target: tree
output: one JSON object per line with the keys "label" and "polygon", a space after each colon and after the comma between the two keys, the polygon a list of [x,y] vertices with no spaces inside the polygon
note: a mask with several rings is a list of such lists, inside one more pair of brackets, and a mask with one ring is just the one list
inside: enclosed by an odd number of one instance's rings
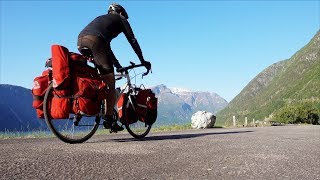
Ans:
{"label": "tree", "polygon": [[318,109],[310,102],[299,102],[297,103],[291,103],[284,106],[277,111],[274,116],[275,120],[281,123],[291,124],[302,123],[315,124],[319,124],[319,115],[320,113]]}

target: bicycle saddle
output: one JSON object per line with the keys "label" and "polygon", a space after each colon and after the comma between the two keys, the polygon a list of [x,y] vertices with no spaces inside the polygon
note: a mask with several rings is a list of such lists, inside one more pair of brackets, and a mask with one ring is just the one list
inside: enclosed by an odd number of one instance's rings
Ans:
{"label": "bicycle saddle", "polygon": [[93,54],[91,50],[92,49],[90,49],[87,47],[81,47],[83,48],[79,49],[80,53],[84,56],[88,58],[93,58]]}

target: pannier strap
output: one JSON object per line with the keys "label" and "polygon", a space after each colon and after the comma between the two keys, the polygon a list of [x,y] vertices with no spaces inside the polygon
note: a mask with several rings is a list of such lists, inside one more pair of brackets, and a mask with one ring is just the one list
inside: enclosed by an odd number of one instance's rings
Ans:
{"label": "pannier strap", "polygon": [[[72,95],[72,96],[67,96],[67,95],[57,95],[56,94],[54,95],[55,98],[77,98],[77,97]],[[78,97],[79,97],[79,96]]]}
{"label": "pannier strap", "polygon": [[138,104],[136,105],[143,108],[147,108],[147,106],[142,104]]}
{"label": "pannier strap", "polygon": [[80,95],[56,95],[55,93],[54,97],[57,98],[69,98],[76,99],[82,97],[82,98],[96,100],[96,98],[92,99],[93,98],[87,98]]}
{"label": "pannier strap", "polygon": [[33,95],[33,100],[43,100],[45,98],[43,96]]}

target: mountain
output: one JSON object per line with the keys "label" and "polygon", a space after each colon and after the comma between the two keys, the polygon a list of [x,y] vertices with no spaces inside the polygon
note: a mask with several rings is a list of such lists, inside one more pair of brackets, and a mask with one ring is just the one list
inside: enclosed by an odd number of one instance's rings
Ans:
{"label": "mountain", "polygon": [[181,124],[190,123],[192,114],[197,111],[202,110],[214,113],[214,114],[228,105],[227,101],[215,93],[205,92],[193,92],[185,89],[177,88],[169,88],[164,85],[159,85],[151,88],[158,98],[158,115],[157,124]]}
{"label": "mountain", "polygon": [[38,129],[46,126],[43,121],[37,119],[35,110],[32,107],[32,97],[31,90],[22,87],[4,84],[0,84],[0,131],[28,131]]}
{"label": "mountain", "polygon": [[260,119],[271,118],[273,114],[286,105],[295,102],[312,102],[314,106],[320,108],[320,31],[318,31],[308,44],[294,54],[291,58],[274,64],[270,66],[257,75],[229,104],[228,106],[217,114],[217,121],[224,122],[230,124],[232,120],[232,116],[236,116],[238,120],[243,120],[246,116],[250,119]]}

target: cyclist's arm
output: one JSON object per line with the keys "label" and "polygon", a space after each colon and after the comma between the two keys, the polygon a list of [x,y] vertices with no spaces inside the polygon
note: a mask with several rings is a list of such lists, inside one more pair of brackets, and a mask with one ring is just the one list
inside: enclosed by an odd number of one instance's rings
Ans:
{"label": "cyclist's arm", "polygon": [[123,31],[127,39],[131,45],[138,57],[141,62],[145,61],[144,60],[141,49],[138,42],[135,37],[131,27],[129,23],[125,18],[121,17],[122,22],[123,26]]}

